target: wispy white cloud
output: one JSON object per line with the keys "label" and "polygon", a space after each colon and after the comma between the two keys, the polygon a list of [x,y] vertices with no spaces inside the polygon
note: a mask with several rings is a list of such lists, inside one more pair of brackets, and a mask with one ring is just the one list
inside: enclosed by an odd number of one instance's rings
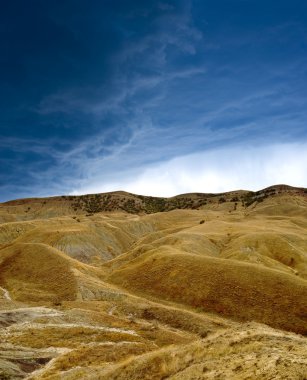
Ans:
{"label": "wispy white cloud", "polygon": [[219,149],[180,157],[139,169],[137,174],[128,171],[120,176],[109,181],[100,180],[85,184],[73,190],[72,194],[94,193],[118,190],[124,190],[140,194],[163,196],[171,196],[182,193],[191,192],[221,192],[244,188],[244,189],[257,190],[274,184],[285,183],[289,185],[307,187],[307,143],[301,144],[280,144],[257,147],[237,146],[238,147]]}
{"label": "wispy white cloud", "polygon": [[[123,17],[129,18],[128,24],[117,22],[123,36],[119,49],[107,57],[109,67],[106,75],[96,67],[97,81],[75,82],[67,86],[56,85],[57,91],[44,94],[31,110],[47,129],[46,138],[0,138],[0,149],[10,148],[17,167],[21,167],[30,179],[27,184],[22,183],[22,191],[44,195],[72,192],[76,193],[110,191],[120,188],[139,193],[167,195],[190,191],[221,191],[242,187],[253,189],[279,182],[302,185],[306,178],[302,164],[306,162],[302,144],[295,145],[295,141],[306,141],[306,59],[302,56],[286,60],[270,60],[265,56],[257,61],[249,48],[254,42],[261,53],[275,45],[275,39],[287,34],[291,25],[275,30],[260,29],[244,34],[230,32],[217,35],[212,26],[204,27],[205,21],[193,16],[191,1],[179,2],[174,6],[164,0],[132,11]],[[148,24],[139,32],[134,22],[148,18]],[[204,32],[211,29],[211,39]],[[14,177],[18,183],[19,173]]]}

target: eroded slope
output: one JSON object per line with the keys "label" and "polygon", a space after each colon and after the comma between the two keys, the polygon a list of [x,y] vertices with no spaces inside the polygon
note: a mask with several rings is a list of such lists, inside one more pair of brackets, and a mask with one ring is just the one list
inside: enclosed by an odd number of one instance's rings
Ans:
{"label": "eroded slope", "polygon": [[[238,191],[224,194],[187,194],[169,199],[137,196],[121,192],[81,198],[59,197],[50,199],[20,200],[0,205],[0,293],[0,378],[7,379],[172,379],[272,379],[302,379],[306,378],[306,338],[296,333],[305,334],[307,327],[307,256],[307,191],[283,186],[276,186],[256,193]],[[108,207],[108,212],[97,212],[104,207]]]}

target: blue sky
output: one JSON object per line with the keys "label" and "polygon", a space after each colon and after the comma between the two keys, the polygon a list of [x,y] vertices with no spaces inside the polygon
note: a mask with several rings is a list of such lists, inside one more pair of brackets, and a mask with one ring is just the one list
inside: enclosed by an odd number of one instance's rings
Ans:
{"label": "blue sky", "polygon": [[0,201],[23,197],[92,193],[122,189],[141,194],[169,196],[185,192],[218,192],[240,188],[257,189],[278,183],[307,187],[307,2],[303,0],[181,0],[174,1],[84,0],[19,0],[1,1],[0,23],[0,162]]}

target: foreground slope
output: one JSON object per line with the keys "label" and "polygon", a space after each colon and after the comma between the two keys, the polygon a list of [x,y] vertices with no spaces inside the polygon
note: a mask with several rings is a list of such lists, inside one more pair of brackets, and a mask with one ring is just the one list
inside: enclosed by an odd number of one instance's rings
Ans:
{"label": "foreground slope", "polygon": [[254,265],[228,260],[182,253],[175,250],[163,248],[144,259],[142,258],[126,268],[116,271],[109,277],[111,281],[125,288],[143,295],[149,295],[185,304],[208,312],[214,312],[240,320],[253,320],[268,324],[274,327],[306,334],[307,330],[306,318],[307,302],[307,286],[306,281],[274,269],[260,268]]}
{"label": "foreground slope", "polygon": [[11,201],[0,205],[0,349],[0,378],[7,379],[203,379],[303,379],[307,377],[306,339],[307,319],[307,190],[280,185],[256,192],[238,191],[222,194],[186,194],[171,198],[144,197],[122,192],[74,197],[60,197]]}

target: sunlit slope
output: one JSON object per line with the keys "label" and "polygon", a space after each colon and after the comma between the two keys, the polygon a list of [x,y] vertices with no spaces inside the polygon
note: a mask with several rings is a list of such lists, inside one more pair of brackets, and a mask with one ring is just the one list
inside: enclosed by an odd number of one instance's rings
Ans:
{"label": "sunlit slope", "polygon": [[0,378],[17,379],[147,379],[244,379],[248,378],[301,379],[306,377],[306,338],[293,332],[306,334],[307,234],[307,191],[280,185],[253,193],[242,191],[219,194],[185,194],[172,198],[151,198],[121,192],[88,196],[19,200],[0,205],[0,363]]}
{"label": "sunlit slope", "polygon": [[0,246],[14,242],[33,243],[44,243],[62,251],[72,257],[84,262],[88,262],[106,261],[111,259],[125,251],[137,238],[152,230],[156,227],[151,223],[144,220],[139,222],[137,216],[132,216],[121,214],[108,217],[97,215],[90,218],[85,216],[53,218],[46,220],[38,220],[19,222],[4,223],[0,225]]}
{"label": "sunlit slope", "polygon": [[280,192],[279,194],[269,197],[265,199],[261,202],[256,202],[249,206],[249,210],[253,213],[257,213],[259,215],[271,216],[272,217],[285,216],[298,218],[302,217],[306,220],[307,194],[306,188],[304,191],[298,192]]}
{"label": "sunlit slope", "polygon": [[210,311],[241,320],[254,320],[265,323],[275,327],[302,333],[307,333],[306,311],[307,307],[307,282],[294,276],[275,270],[236,261],[182,253],[170,248],[164,248],[119,270],[114,271],[110,278],[112,282],[134,291],[182,303],[196,308],[200,308],[204,311]]}
{"label": "sunlit slope", "polygon": [[[251,211],[242,210],[230,213],[219,210],[178,210],[167,213],[156,214],[155,217],[162,221],[167,217],[172,228],[168,228],[149,233],[144,237],[139,239],[132,247],[123,254],[105,264],[107,268],[116,269],[140,256],[150,254],[150,252],[166,246],[175,248],[183,253],[209,256],[219,258],[227,258],[251,263],[292,274],[307,279],[307,230],[302,226],[307,218],[302,216],[296,217],[281,214],[277,217],[258,215],[255,208]],[[307,206],[304,213],[307,215]]]}
{"label": "sunlit slope", "polygon": [[0,250],[0,286],[8,291],[9,296],[13,300],[25,302],[60,302],[65,300],[86,299],[99,299],[108,292],[112,293],[109,286],[104,284],[101,280],[102,273],[99,269],[82,263],[69,257],[60,251],[45,244],[39,243],[14,243]]}
{"label": "sunlit slope", "polygon": [[29,301],[65,299],[74,299],[76,294],[76,283],[72,272],[68,262],[64,256],[60,253],[46,245],[40,244],[17,244],[1,250],[0,278],[0,282],[2,286],[10,291],[11,297],[17,300],[27,300]]}
{"label": "sunlit slope", "polygon": [[[0,224],[0,241],[4,249],[2,255],[7,251],[6,244],[12,244],[16,249],[16,244],[20,244],[21,255],[31,250],[27,244],[33,247],[28,261],[39,259],[44,259],[42,255],[35,256],[38,246],[43,253],[52,248],[58,254],[51,257],[65,257],[64,253],[77,260],[99,266],[105,261],[104,269],[109,272],[124,266],[129,269],[133,268],[136,260],[142,261],[158,253],[167,258],[169,251],[188,256],[193,254],[193,260],[224,259],[231,259],[231,263],[242,262],[255,264],[253,268],[266,268],[276,270],[295,277],[307,278],[306,256],[307,246],[307,234],[304,225],[306,221],[306,196],[299,194],[281,194],[280,196],[266,197],[262,202],[249,205],[248,207],[233,207],[233,202],[214,203],[200,210],[178,210],[141,216],[122,213],[103,214],[72,216]],[[33,272],[27,273],[31,266],[23,266],[24,276],[31,277]],[[286,212],[284,205],[287,201],[291,207]],[[17,272],[8,272],[13,279]],[[85,282],[87,274],[81,276]],[[269,209],[268,216],[264,211]],[[272,216],[272,207],[275,211]]]}
{"label": "sunlit slope", "polygon": [[[221,209],[196,211],[174,211],[168,214],[174,218],[174,227],[178,219],[185,219],[190,224],[185,228],[146,236],[124,254],[105,264],[106,268],[112,272],[109,279],[115,283],[138,293],[175,301],[190,306],[241,320],[255,320],[269,324],[275,327],[303,333],[307,333],[307,284],[306,279],[307,269],[307,234],[304,225],[307,215],[306,198],[289,195],[283,197],[283,201],[276,197],[266,199],[258,205],[231,212],[225,212]],[[288,198],[291,207],[285,209],[284,204]],[[264,210],[269,210],[267,216]]]}
{"label": "sunlit slope", "polygon": [[[177,209],[188,209],[192,210],[201,209],[221,209],[228,212],[243,207],[248,208],[260,205],[265,200],[276,198],[280,200],[282,196],[290,196],[291,198],[302,199],[307,196],[307,190],[303,188],[297,188],[284,185],[277,185],[256,192],[242,191],[242,190],[216,194],[196,193],[184,194],[169,198],[161,197],[153,197],[134,194],[121,191],[97,194],[92,194],[77,196],[59,196],[47,198],[34,198],[13,200],[5,203],[0,203],[0,222],[7,222],[40,219],[45,219],[70,215],[80,216],[81,215],[91,216],[98,213],[123,212],[134,214],[150,214],[158,212],[166,212]],[[284,212],[291,212],[292,205],[285,203],[281,200],[279,206],[266,211],[274,215],[279,210],[283,209]]]}
{"label": "sunlit slope", "polygon": [[[224,328],[231,324],[218,318],[210,318],[181,310],[168,308],[158,304],[151,303],[146,300],[130,296],[125,299],[118,300],[90,301],[65,301],[46,307],[32,303],[31,307],[18,306],[14,300],[10,309],[0,310],[0,378],[20,379],[37,369],[39,373],[35,374],[35,378],[66,378],[76,367],[83,372],[91,373],[93,369],[104,368],[132,357],[136,357],[146,352],[156,350],[166,346],[185,344],[198,338],[192,331],[202,332],[205,336],[208,330],[214,330],[215,326],[219,328]],[[137,319],[131,320],[131,311],[138,315]],[[169,321],[170,325],[160,324],[159,320]],[[151,313],[157,316],[158,320],[152,321]],[[171,327],[174,323],[178,324],[176,329]]]}
{"label": "sunlit slope", "polygon": [[[306,375],[306,368],[307,362],[305,354],[305,340],[301,337],[288,333],[278,331],[253,323],[224,331],[220,331],[205,339],[184,345],[167,347],[137,356],[132,356],[118,363],[110,362],[108,366],[94,367],[86,369],[77,367],[68,372],[62,378],[69,380],[81,378],[92,380],[124,380],[128,379],[141,380],[156,380],[169,379],[176,380],[197,379],[201,380],[222,379],[276,379],[280,380],[287,379],[304,379]],[[38,380],[47,378],[42,375],[29,378]],[[47,377],[48,380],[60,378],[58,377]]]}
{"label": "sunlit slope", "polygon": [[201,215],[187,214],[182,211],[183,218],[179,218],[175,221],[172,213],[163,213],[140,216],[122,213],[113,213],[106,216],[103,214],[97,214],[91,217],[81,216],[77,217],[70,217],[52,218],[45,220],[40,219],[29,221],[4,223],[0,224],[0,248],[13,243],[43,243],[55,248],[78,260],[86,263],[97,264],[105,262],[114,258],[127,251],[141,239],[150,239],[151,235],[159,234],[163,236],[175,231],[181,230],[188,227],[192,224],[197,224]]}
{"label": "sunlit slope", "polygon": [[7,222],[38,219],[45,219],[70,215],[85,215],[89,217],[100,212],[108,213],[113,212],[124,212],[132,214],[149,214],[157,212],[168,211],[179,208],[190,209],[195,209],[207,204],[208,198],[214,203],[218,201],[218,195],[212,194],[189,194],[186,196],[179,196],[171,198],[153,197],[138,195],[119,191],[110,193],[98,194],[91,194],[79,196],[66,196],[46,198],[34,198],[14,200],[0,204],[0,222]]}

